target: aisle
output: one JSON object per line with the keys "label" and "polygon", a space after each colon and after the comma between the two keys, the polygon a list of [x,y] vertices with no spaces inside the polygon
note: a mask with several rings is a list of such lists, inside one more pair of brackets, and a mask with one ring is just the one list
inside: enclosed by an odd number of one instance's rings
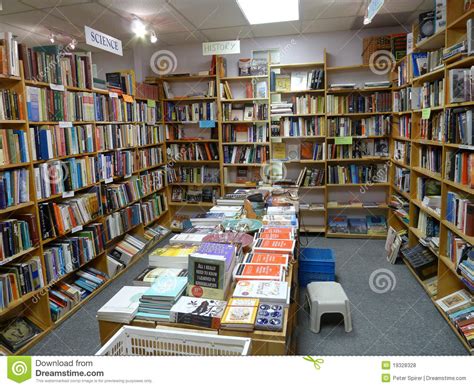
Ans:
{"label": "aisle", "polygon": [[[299,354],[331,355],[467,355],[465,349],[440,315],[424,291],[404,265],[391,266],[384,260],[384,240],[358,240],[358,245],[354,245],[354,240],[331,239],[308,236],[309,246],[334,248],[336,257],[336,273],[352,303],[353,332],[346,334],[338,316],[324,319],[320,334],[314,334],[308,330],[308,315],[302,308],[299,313],[298,342],[298,350]],[[49,334],[27,353],[31,355],[92,355],[100,348],[97,321],[95,317],[96,311],[124,285],[131,285],[133,278],[147,266],[148,258],[143,258],[97,296],[82,307],[75,315]],[[371,290],[369,284],[370,273],[381,268],[390,269],[396,277],[395,289],[386,293],[378,294]],[[303,302],[303,288],[300,296]],[[303,236],[302,243],[307,242]],[[164,245],[166,240],[158,245]]]}
{"label": "aisle", "polygon": [[[310,331],[308,314],[301,308],[298,318],[298,353],[306,355],[411,355],[468,355],[467,351],[442,317],[428,296],[409,271],[404,264],[391,265],[384,258],[384,240],[360,240],[357,244],[351,239],[330,239],[309,237],[309,246],[333,248],[336,256],[336,271],[337,279],[343,286],[351,302],[353,331],[346,334],[339,314],[323,317],[320,334],[315,334]],[[371,290],[369,283],[370,274],[379,269],[386,269],[392,271],[395,281],[393,290],[389,286],[389,291],[380,294]],[[304,293],[302,288],[300,302],[303,302]]]}

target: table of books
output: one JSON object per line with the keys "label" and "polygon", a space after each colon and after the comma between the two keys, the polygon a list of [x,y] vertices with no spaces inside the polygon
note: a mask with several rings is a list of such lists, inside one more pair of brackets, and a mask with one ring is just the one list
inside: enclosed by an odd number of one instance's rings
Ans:
{"label": "table of books", "polygon": [[[297,321],[298,303],[298,263],[297,202],[293,201],[272,201],[284,205],[280,209],[268,208],[267,213],[263,217],[263,227],[255,234],[254,248],[242,256],[247,260],[244,264],[240,263],[233,268],[232,281],[224,295],[217,290],[196,286],[188,283],[183,294],[180,299],[169,304],[177,305],[186,298],[199,297],[223,300],[224,306],[227,302],[227,307],[219,324],[206,327],[194,324],[189,324],[189,320],[176,319],[167,321],[162,319],[157,320],[153,319],[154,308],[147,309],[147,298],[141,297],[139,312],[134,315],[132,319],[116,319],[112,316],[98,312],[98,319],[100,339],[102,346],[124,325],[151,328],[169,328],[191,332],[195,331],[237,337],[246,337],[252,340],[251,355],[278,355],[295,354],[295,329]],[[255,326],[247,327],[243,329],[244,325],[224,325],[227,309],[234,308],[232,300],[241,300],[235,298],[236,288],[243,282],[249,282],[243,274],[239,281],[239,266],[251,264],[249,259],[265,253],[266,238],[272,239],[279,236],[279,231],[284,230],[286,226],[291,226],[291,230],[294,235],[291,253],[283,276],[279,280],[288,285],[287,302],[281,306],[284,312],[279,329],[270,331],[264,326],[258,326],[256,322],[267,321],[263,319],[255,319]],[[226,210],[218,204],[209,218],[215,222],[215,215],[224,210],[224,217],[245,218],[245,212],[234,215],[228,205]],[[192,240],[196,238],[195,234],[201,233],[202,237],[210,235],[210,228],[206,228],[206,220],[204,226],[198,222],[193,223],[193,229],[190,233]],[[153,253],[150,257],[150,267],[156,267],[162,266],[161,256],[154,261]],[[243,235],[246,231],[235,231],[237,239],[247,242]],[[188,238],[186,231],[174,239],[180,241]],[[264,300],[257,303],[259,315],[264,305]],[[189,254],[189,272],[194,254]],[[143,277],[139,276],[134,285],[146,283],[140,283]],[[202,251],[202,246],[209,243],[203,242],[196,252]],[[187,281],[192,282],[193,277],[188,274]],[[181,271],[186,272],[183,262]],[[272,309],[277,306],[268,302]],[[294,216],[288,216],[290,212],[295,212]],[[160,300],[162,308],[166,303]],[[258,251],[255,246],[259,246],[262,251]],[[175,260],[179,264],[179,257]],[[290,225],[285,224],[290,220]]]}

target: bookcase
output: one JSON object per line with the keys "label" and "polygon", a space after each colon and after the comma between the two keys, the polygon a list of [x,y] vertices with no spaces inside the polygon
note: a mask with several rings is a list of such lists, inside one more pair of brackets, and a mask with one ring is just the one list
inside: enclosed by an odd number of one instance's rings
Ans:
{"label": "bookcase", "polygon": [[[0,274],[7,274],[12,266],[33,264],[34,280],[38,286],[27,290],[20,288],[18,296],[0,310],[0,323],[15,317],[26,317],[42,331],[32,340],[16,352],[23,353],[49,331],[64,321],[124,271],[112,276],[93,292],[76,304],[58,319],[53,320],[49,301],[51,294],[62,281],[73,280],[77,271],[91,267],[108,274],[107,255],[126,233],[137,233],[143,235],[144,228],[158,222],[168,222],[167,189],[163,167],[166,159],[161,101],[151,100],[134,95],[92,88],[92,78],[87,81],[87,87],[70,86],[24,78],[22,65],[20,77],[4,75],[0,77],[0,88],[15,94],[9,101],[18,105],[17,112],[9,106],[7,112],[10,120],[1,120],[2,158],[0,168],[2,194],[7,183],[9,196],[1,198],[0,221],[2,228],[3,249],[0,261]],[[103,246],[92,257],[80,252],[80,261],[63,271],[52,273],[47,269],[51,251],[68,245],[75,238],[89,232],[97,236],[104,233]],[[121,221],[121,226],[112,232],[112,224]],[[72,217],[63,217],[61,211],[65,211]],[[128,264],[136,263],[141,253]],[[79,213],[73,213],[73,206],[77,206]]]}
{"label": "bookcase", "polygon": [[[408,261],[404,259],[408,267],[468,351],[473,354],[474,350],[435,301],[467,287],[457,267],[456,246],[474,245],[474,237],[463,228],[453,222],[456,217],[452,205],[458,201],[474,202],[474,190],[471,177],[467,176],[468,168],[472,172],[474,156],[474,145],[468,143],[473,139],[463,139],[456,135],[463,132],[455,115],[465,115],[474,105],[473,97],[468,95],[456,102],[452,102],[453,79],[449,72],[456,69],[470,69],[474,62],[474,58],[465,53],[455,54],[434,66],[429,66],[427,72],[421,75],[416,74],[416,56],[420,53],[431,52],[450,47],[466,39],[466,21],[474,16],[474,10],[464,11],[462,1],[450,1],[447,8],[447,26],[430,37],[415,43],[413,52],[396,63],[392,76],[397,85],[393,87],[394,99],[398,99],[392,132],[391,175],[391,195],[400,199],[393,201],[401,205],[390,210],[390,226],[398,231],[405,230],[408,234],[408,246],[413,247],[422,242],[436,259],[435,274],[428,279],[422,278],[419,272],[413,269]],[[465,212],[466,226],[472,228],[473,218]],[[418,25],[413,25],[413,35],[417,37]],[[472,126],[471,118],[464,118],[465,122]],[[431,238],[430,244],[426,244],[426,237]],[[436,54],[428,54],[432,58]]]}

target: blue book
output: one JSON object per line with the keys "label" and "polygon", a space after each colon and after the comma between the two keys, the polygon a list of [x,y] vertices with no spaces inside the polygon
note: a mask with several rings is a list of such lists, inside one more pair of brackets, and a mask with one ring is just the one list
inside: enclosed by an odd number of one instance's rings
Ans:
{"label": "blue book", "polygon": [[186,286],[188,281],[187,277],[169,277],[165,276],[157,279],[147,291],[143,295],[144,298],[156,299],[160,300],[161,299],[165,300],[168,299],[174,300],[178,298],[183,292]]}
{"label": "blue book", "polygon": [[11,171],[5,171],[4,174],[5,181],[5,185],[7,197],[6,196],[7,203],[7,207],[9,207],[13,205],[13,196],[11,184]]}
{"label": "blue book", "polygon": [[27,87],[27,107],[28,117],[29,121],[33,121],[35,122],[40,121],[39,114],[39,88],[33,87]]}
{"label": "blue book", "polygon": [[28,162],[27,147],[25,140],[25,132],[21,130],[14,130],[13,132],[18,138],[20,153],[20,161],[23,162]]}
{"label": "blue book", "polygon": [[53,155],[49,155],[48,144],[47,130],[43,129],[38,130],[39,149],[39,153],[38,158],[42,160],[46,160],[50,159]]}

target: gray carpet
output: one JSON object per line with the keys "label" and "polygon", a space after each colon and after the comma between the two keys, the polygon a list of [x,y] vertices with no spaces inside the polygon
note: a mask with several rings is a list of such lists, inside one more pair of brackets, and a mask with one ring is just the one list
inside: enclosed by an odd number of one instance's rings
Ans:
{"label": "gray carpet", "polygon": [[[320,334],[315,334],[309,331],[309,320],[307,312],[301,307],[298,315],[297,348],[299,354],[324,355],[467,355],[467,352],[416,280],[404,265],[389,265],[385,259],[384,241],[378,240],[327,239],[318,237],[309,236],[302,238],[302,245],[333,248],[336,256],[336,269],[337,279],[343,286],[352,304],[353,332],[345,333],[343,324],[339,315],[327,315],[323,316]],[[134,277],[147,266],[147,258],[144,258],[82,307],[77,313],[49,334],[27,353],[33,355],[93,355],[100,348],[97,322],[95,317],[96,311],[124,285],[130,285]],[[381,268],[388,269],[393,272],[395,279],[395,287],[384,293],[376,293],[370,288],[369,279],[372,272]],[[301,289],[301,304],[305,289]]]}

